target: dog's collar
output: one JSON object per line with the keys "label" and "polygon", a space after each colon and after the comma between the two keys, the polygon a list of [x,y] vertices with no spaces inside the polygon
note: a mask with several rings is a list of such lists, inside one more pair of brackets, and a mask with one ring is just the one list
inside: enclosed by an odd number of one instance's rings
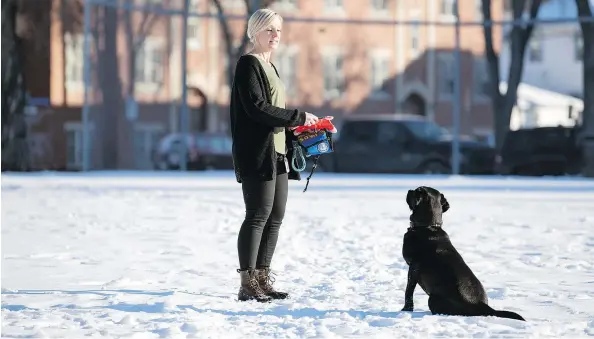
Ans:
{"label": "dog's collar", "polygon": [[442,227],[442,223],[426,224],[415,224],[415,223],[411,221],[410,223],[409,230],[415,228],[434,227]]}

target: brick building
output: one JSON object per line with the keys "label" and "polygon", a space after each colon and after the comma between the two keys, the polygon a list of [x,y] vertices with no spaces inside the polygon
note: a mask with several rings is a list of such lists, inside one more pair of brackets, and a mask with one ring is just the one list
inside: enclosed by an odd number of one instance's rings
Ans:
{"label": "brick building", "polygon": [[[289,91],[289,106],[302,108],[320,116],[353,114],[410,112],[424,115],[449,128],[452,118],[454,66],[454,27],[441,25],[369,23],[384,20],[453,22],[452,0],[277,0],[271,7],[286,18],[280,47],[273,58]],[[151,168],[150,153],[160,136],[180,130],[181,64],[181,16],[151,15],[138,10],[127,16],[126,12],[94,7],[92,11],[91,76],[89,119],[92,133],[92,168]],[[35,0],[36,5],[27,10],[50,14],[35,25],[49,42],[42,50],[30,39],[26,47],[27,76],[31,97],[49,97],[50,106],[30,117],[37,167],[52,169],[79,169],[82,161],[82,107],[84,90],[83,69],[82,7],[74,0]],[[228,125],[228,87],[226,73],[228,62],[218,19],[194,17],[188,22],[188,102],[190,106],[189,130],[225,131]],[[462,133],[483,135],[491,133],[492,121],[490,103],[485,93],[487,74],[485,67],[483,34],[480,26],[461,28],[462,84]],[[461,21],[481,20],[479,0],[460,0]],[[182,0],[135,0],[135,5],[156,8],[182,9]],[[244,0],[221,0],[228,14],[245,15]],[[245,20],[230,20],[229,26],[238,46],[242,36]],[[192,0],[192,8],[200,12],[217,13],[209,0]],[[501,18],[503,8],[493,7],[493,19]],[[498,49],[501,39],[500,29],[495,29],[495,44]],[[356,20],[352,23],[320,21],[316,19]],[[308,18],[308,22],[294,22],[291,17]]]}

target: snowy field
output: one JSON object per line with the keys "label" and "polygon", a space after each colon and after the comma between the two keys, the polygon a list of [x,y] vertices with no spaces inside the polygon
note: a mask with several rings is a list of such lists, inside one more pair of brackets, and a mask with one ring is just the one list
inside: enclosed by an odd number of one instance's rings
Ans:
{"label": "snowy field", "polygon": [[[236,238],[244,213],[241,191],[231,172],[169,174],[127,172],[82,174],[2,174],[2,338],[78,338],[89,337],[124,338],[448,338],[457,337],[535,338],[594,337],[594,181],[582,179],[491,178],[315,174],[306,193],[301,193],[306,180],[291,183],[290,199],[272,267],[277,271],[277,288],[292,292],[292,299],[265,304],[236,302],[239,279],[237,269]],[[407,267],[401,255],[402,237],[408,227],[407,190],[422,185],[432,186],[444,192],[452,207],[444,216],[445,228],[456,247],[486,288],[493,308],[519,312],[528,322],[486,317],[432,316],[428,310],[426,294],[417,286],[414,313],[402,312]]]}

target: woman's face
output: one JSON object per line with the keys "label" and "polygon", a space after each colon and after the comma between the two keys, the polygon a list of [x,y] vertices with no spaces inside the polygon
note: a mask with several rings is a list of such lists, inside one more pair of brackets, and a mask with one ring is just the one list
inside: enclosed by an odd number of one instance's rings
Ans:
{"label": "woman's face", "polygon": [[281,22],[279,18],[275,17],[271,25],[267,27],[256,35],[256,44],[261,48],[266,51],[270,51],[277,48],[280,42],[281,34]]}

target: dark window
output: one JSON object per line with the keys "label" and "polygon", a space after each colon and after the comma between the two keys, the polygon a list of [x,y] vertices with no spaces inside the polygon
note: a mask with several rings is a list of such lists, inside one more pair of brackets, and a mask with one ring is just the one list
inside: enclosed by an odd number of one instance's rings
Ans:
{"label": "dark window", "polygon": [[354,142],[365,143],[372,143],[376,141],[376,137],[378,129],[378,123],[374,121],[353,121],[346,124],[345,125],[341,135],[347,135],[349,139]]}
{"label": "dark window", "polygon": [[384,123],[380,123],[378,128],[377,139],[379,144],[391,144],[395,145],[398,144],[402,144],[406,140],[407,132],[399,123],[393,122],[386,122]]}

